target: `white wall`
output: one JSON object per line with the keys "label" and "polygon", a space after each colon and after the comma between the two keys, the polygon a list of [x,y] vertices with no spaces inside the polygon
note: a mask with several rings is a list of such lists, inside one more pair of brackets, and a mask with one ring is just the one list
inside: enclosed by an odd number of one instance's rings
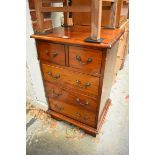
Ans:
{"label": "white wall", "polygon": [[[38,58],[37,60],[37,53],[34,39],[30,38],[30,35],[34,33],[33,32],[31,21],[30,13],[28,4],[28,0],[27,0],[26,7],[27,15],[26,19],[27,23],[26,41],[27,47],[26,52],[27,50],[26,56],[27,54],[26,61],[26,76],[27,80],[26,81],[27,85],[26,90],[27,101],[32,103],[45,110],[47,110],[47,102],[45,96],[43,84]],[[52,16],[53,25],[54,27],[62,25],[61,24],[60,20],[62,17],[62,13],[54,13]],[[54,4],[58,6],[61,4]]]}

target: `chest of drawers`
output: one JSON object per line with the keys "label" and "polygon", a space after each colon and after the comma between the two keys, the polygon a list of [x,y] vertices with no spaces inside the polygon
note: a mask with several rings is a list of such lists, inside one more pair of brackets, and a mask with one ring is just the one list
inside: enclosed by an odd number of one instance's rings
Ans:
{"label": "chest of drawers", "polygon": [[[114,78],[114,72],[117,55],[118,40],[123,33],[123,31],[117,30],[105,30],[101,33],[104,34],[105,39],[102,44],[92,43],[87,43],[83,41],[88,32],[87,28],[78,27],[72,28],[61,28],[63,27],[53,29],[53,33],[45,35],[32,35],[31,37],[36,38],[36,43],[38,54],[38,58],[40,62],[41,71],[45,89],[45,93],[48,101],[49,107],[48,111],[51,116],[55,118],[63,120],[73,124],[81,128],[91,135],[95,136],[99,131],[102,125],[104,120],[111,101],[109,98],[111,88]],[[64,36],[68,36],[67,40]],[[81,30],[82,32],[78,31]]]}

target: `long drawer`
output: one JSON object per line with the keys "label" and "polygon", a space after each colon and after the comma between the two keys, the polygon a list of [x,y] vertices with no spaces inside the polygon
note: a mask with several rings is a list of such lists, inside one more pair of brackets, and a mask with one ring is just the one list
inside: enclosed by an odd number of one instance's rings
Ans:
{"label": "long drawer", "polygon": [[57,100],[62,102],[66,102],[66,103],[81,107],[81,108],[89,110],[95,113],[96,113],[97,103],[97,101],[93,99],[88,97],[81,94],[74,93],[74,90],[73,92],[69,92],[65,90],[62,89],[56,85],[53,84],[48,82],[45,82],[45,88],[47,97],[51,99],[52,101],[52,99]]}
{"label": "long drawer", "polygon": [[95,113],[83,108],[79,106],[76,106],[72,104],[69,104],[65,102],[63,102],[59,100],[49,98],[49,102],[50,108],[51,109],[57,112],[74,119],[79,121],[80,122],[84,123],[93,127],[95,127],[96,114]]}
{"label": "long drawer", "polygon": [[53,66],[46,64],[41,64],[42,69],[43,73],[43,77],[44,79],[45,80],[58,85],[74,89],[74,90],[78,90],[85,93],[91,94],[95,96],[98,96],[98,90],[99,82],[99,78],[97,77],[92,76],[84,74],[77,72],[72,71],[67,69],[54,66]]}

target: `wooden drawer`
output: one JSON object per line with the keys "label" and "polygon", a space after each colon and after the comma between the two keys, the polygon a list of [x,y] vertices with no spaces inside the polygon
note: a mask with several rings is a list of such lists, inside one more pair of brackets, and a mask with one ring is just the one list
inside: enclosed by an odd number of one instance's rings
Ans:
{"label": "wooden drawer", "polygon": [[100,74],[101,69],[102,55],[102,51],[94,49],[79,47],[73,46],[69,46],[69,65],[72,67],[80,69],[81,72],[84,72],[89,74],[96,75]]}
{"label": "wooden drawer", "polygon": [[49,65],[45,64],[41,64],[43,73],[43,76],[45,80],[53,83],[58,85],[62,87],[62,86],[67,87],[71,89],[78,90],[83,93],[85,93],[97,96],[98,94],[99,78],[97,77],[92,76],[84,74],[78,72],[74,72],[70,70],[62,68]]}
{"label": "wooden drawer", "polygon": [[95,127],[95,122],[96,114],[92,112],[80,107],[81,106],[76,106],[72,104],[67,104],[69,103],[64,102],[54,99],[49,98],[49,104],[51,109],[64,115],[79,121],[80,122],[84,123],[93,127]]}
{"label": "wooden drawer", "polygon": [[47,62],[51,62],[59,65],[65,65],[65,50],[64,45],[51,43],[42,41],[39,41],[38,44],[38,49],[39,59],[49,61]]}
{"label": "wooden drawer", "polygon": [[53,84],[48,82],[45,82],[45,88],[47,97],[51,99],[52,101],[52,99],[56,100],[70,104],[72,104],[76,106],[80,106],[81,108],[89,110],[96,113],[97,103],[97,101],[90,98],[86,96],[80,94],[74,93],[74,90],[73,92],[69,92],[64,90]]}

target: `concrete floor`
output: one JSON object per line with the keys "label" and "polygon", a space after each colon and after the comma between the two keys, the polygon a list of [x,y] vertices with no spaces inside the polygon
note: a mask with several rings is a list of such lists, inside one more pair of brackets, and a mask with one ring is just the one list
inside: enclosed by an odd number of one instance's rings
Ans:
{"label": "concrete floor", "polygon": [[81,130],[74,126],[67,123],[61,121],[57,121],[53,119],[47,114],[45,112],[34,107],[28,103],[27,106],[27,122],[26,126],[27,132],[27,155],[129,155],[128,126],[128,101],[129,97],[128,92],[128,57],[123,69],[119,72],[114,85],[111,92],[112,105],[109,110],[107,115],[106,120],[103,125],[100,134],[95,138],[86,134]]}

